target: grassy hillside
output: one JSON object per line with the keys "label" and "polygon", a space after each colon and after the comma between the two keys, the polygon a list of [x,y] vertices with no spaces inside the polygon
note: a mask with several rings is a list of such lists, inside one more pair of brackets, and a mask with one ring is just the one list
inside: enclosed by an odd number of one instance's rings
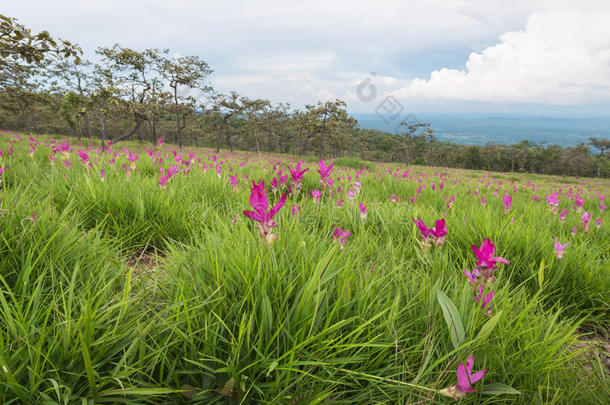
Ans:
{"label": "grassy hillside", "polygon": [[[610,215],[604,205],[610,182],[419,167],[400,167],[346,159],[337,161],[324,188],[315,161],[307,160],[300,191],[290,175],[296,161],[288,157],[187,149],[119,144],[103,150],[45,137],[33,138],[6,133],[0,135],[1,198],[0,207],[0,399],[2,403],[267,403],[271,404],[320,403],[453,403],[439,391],[456,384],[456,369],[473,354],[474,371],[488,370],[461,403],[493,404],[602,404],[610,395],[607,341],[610,322]],[[252,181],[264,181],[270,208],[286,193],[286,202],[267,226],[276,239],[270,243],[260,237],[256,222],[241,212],[260,208],[262,192],[252,191]],[[489,238],[497,255],[511,264],[496,263],[495,282],[480,275],[474,287],[462,271],[486,267],[471,248]],[[412,219],[419,219],[439,233],[434,221],[444,218],[448,234],[424,237]],[[560,260],[556,255],[553,238],[568,246]],[[351,236],[332,238],[337,226]],[[589,224],[583,224],[583,214],[592,214]],[[271,187],[274,177],[280,184],[275,192]],[[482,306],[493,289],[493,298]]]}

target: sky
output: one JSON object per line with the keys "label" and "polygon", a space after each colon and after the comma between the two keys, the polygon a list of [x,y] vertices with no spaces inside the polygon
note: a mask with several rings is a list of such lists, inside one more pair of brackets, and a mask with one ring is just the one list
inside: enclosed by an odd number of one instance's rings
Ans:
{"label": "sky", "polygon": [[592,115],[610,115],[610,1],[526,0],[454,0],[368,1],[348,0],[272,1],[120,0],[27,0],[3,4],[1,13],[16,18],[35,31],[48,30],[52,35],[79,43],[87,56],[93,59],[95,48],[116,43],[136,49],[168,47],[174,55],[198,55],[215,70],[210,82],[220,92],[236,91],[251,98],[267,98],[274,102],[288,102],[294,107],[338,98],[345,100],[351,113],[373,113],[400,107],[401,111],[439,113],[496,113]]}

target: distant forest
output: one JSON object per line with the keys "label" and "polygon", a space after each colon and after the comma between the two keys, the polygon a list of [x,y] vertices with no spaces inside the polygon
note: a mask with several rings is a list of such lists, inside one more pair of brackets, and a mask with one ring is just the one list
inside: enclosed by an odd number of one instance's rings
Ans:
{"label": "distant forest", "polygon": [[197,56],[171,57],[169,50],[153,48],[138,51],[118,45],[96,49],[98,64],[85,60],[79,47],[71,42],[53,39],[48,32],[33,33],[13,18],[0,15],[0,128],[26,133],[54,134],[99,140],[100,145],[119,142],[127,139],[155,143],[161,138],[180,147],[188,145],[263,152],[319,156],[329,158],[346,156],[378,161],[510,172],[527,172],[560,175],[599,177],[610,177],[610,162],[605,153],[610,149],[610,139],[590,138],[590,143],[566,148],[559,145],[545,146],[528,141],[511,145],[489,144],[482,146],[461,145],[437,141],[430,123],[402,123],[400,133],[395,134],[360,128],[356,119],[348,114],[345,102],[338,100],[313,103],[301,109],[263,99],[252,99],[234,91],[227,94],[219,93],[209,85],[213,69]]}

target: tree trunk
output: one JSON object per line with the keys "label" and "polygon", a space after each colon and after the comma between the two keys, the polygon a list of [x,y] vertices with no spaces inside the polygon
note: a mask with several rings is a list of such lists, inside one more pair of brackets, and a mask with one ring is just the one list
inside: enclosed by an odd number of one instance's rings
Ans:
{"label": "tree trunk", "polygon": [[29,112],[29,107],[27,103],[25,104],[24,105],[23,111],[24,121],[24,130],[27,135],[31,134],[30,133],[30,124],[29,119],[30,121]]}
{"label": "tree trunk", "polygon": [[105,146],[106,141],[105,122],[104,118],[100,115],[98,118],[100,125],[101,141],[101,145],[103,149]]}
{"label": "tree trunk", "polygon": [[218,130],[217,144],[216,153],[219,153],[220,148],[221,144],[222,134],[223,126],[221,125]]}
{"label": "tree trunk", "polygon": [[83,114],[83,119],[87,133],[88,138],[91,139],[92,139],[92,132],[89,117],[87,112],[85,111]]}
{"label": "tree trunk", "polygon": [[229,126],[227,124],[226,129],[226,134],[227,140],[229,144],[230,151],[233,152],[233,147],[231,133]]}

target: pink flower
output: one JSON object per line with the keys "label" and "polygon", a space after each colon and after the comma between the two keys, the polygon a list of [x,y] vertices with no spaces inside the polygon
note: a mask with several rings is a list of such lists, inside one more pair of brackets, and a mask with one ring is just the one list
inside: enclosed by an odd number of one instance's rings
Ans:
{"label": "pink flower", "polygon": [[513,199],[512,195],[505,195],[501,197],[504,204],[504,208],[506,214],[507,213],[510,211],[512,203],[512,199]]}
{"label": "pink flower", "polygon": [[273,192],[275,193],[277,191],[278,187],[278,182],[277,178],[273,178],[271,185],[272,189]]}
{"label": "pink flower", "polygon": [[440,219],[435,221],[435,227],[430,230],[431,234],[433,237],[436,246],[440,246],[444,245],[445,237],[447,235],[448,231],[445,223],[445,219]]}
{"label": "pink flower", "polygon": [[318,203],[320,200],[321,196],[321,192],[318,190],[314,190],[311,192],[314,203]]}
{"label": "pink flower", "polygon": [[475,271],[477,276],[480,278],[482,283],[485,284],[489,281],[494,282],[495,278],[492,272],[497,268],[496,263],[511,264],[507,260],[501,257],[494,257],[495,247],[489,238],[488,238],[483,241],[479,249],[476,245],[471,245],[477,259],[476,267]]}
{"label": "pink flower", "polygon": [[567,210],[565,208],[564,211],[563,209],[559,215],[559,220],[562,222],[564,222],[567,214]]}
{"label": "pink flower", "polygon": [[319,167],[317,170],[321,177],[321,182],[325,185],[326,185],[328,177],[329,177],[333,170],[333,167],[334,163],[333,163],[328,166],[327,167],[325,163],[321,158],[319,162]]}
{"label": "pink flower", "polygon": [[465,366],[461,361],[457,369],[457,383],[453,386],[447,388],[440,391],[440,393],[456,400],[466,397],[467,393],[475,392],[476,390],[471,387],[471,384],[478,382],[483,378],[487,370],[486,369],[473,373],[472,372],[474,361],[473,354],[468,359]]}
{"label": "pink flower", "polygon": [[442,246],[448,231],[447,230],[444,219],[440,219],[435,222],[435,228],[428,228],[422,220],[418,218],[417,220],[413,219],[413,220],[420,232],[420,236],[422,239],[422,247],[425,249],[430,247],[430,241],[434,241],[435,246]]}
{"label": "pink flower", "polygon": [[[496,292],[492,289],[484,298],[483,295],[484,289],[483,285],[479,285],[479,287],[478,291],[479,291],[478,295],[474,297],[474,299],[477,303],[481,303],[481,310],[483,310],[487,307],[489,303],[493,298]],[[491,310],[492,308],[490,305],[485,313],[487,315],[491,314]]]}
{"label": "pink flower", "polygon": [[601,227],[602,219],[603,218],[600,218],[596,220],[596,227],[599,228]]}
{"label": "pink flower", "polygon": [[101,169],[100,172],[100,176],[102,181],[106,180],[105,179],[105,173],[104,169]]}
{"label": "pink flower", "polygon": [[586,212],[581,216],[583,228],[583,232],[586,233],[589,231],[589,225],[591,218],[592,220],[592,215],[588,212]]}
{"label": "pink flower", "polygon": [[230,176],[229,183],[234,187],[232,188],[237,189],[238,182],[238,178],[237,175],[233,175],[235,176]]}
{"label": "pink flower", "polygon": [[416,225],[420,232],[420,235],[423,240],[428,239],[430,235],[430,230],[421,219],[418,218],[417,220],[413,219],[413,221]]}
{"label": "pink flower", "polygon": [[553,193],[549,196],[546,196],[547,201],[552,211],[555,213],[557,212],[558,206],[560,201],[558,197],[558,193]]}
{"label": "pink flower", "polygon": [[476,270],[473,270],[472,272],[465,269],[464,268],[463,272],[469,280],[469,282],[471,285],[475,285],[477,281],[477,279]]}
{"label": "pink flower", "polygon": [[337,201],[337,207],[340,208],[341,208],[344,201],[345,200],[341,199]]}
{"label": "pink flower", "polygon": [[362,221],[364,221],[367,217],[367,208],[365,204],[361,203],[359,204],[360,210],[360,216]]}
{"label": "pink flower", "polygon": [[455,200],[455,196],[451,196],[448,201],[447,205],[447,209],[451,209]]}
{"label": "pink flower", "polygon": [[572,235],[576,236],[575,235],[577,234],[578,230],[577,226],[574,226],[572,231]]}
{"label": "pink flower", "polygon": [[293,204],[291,212],[292,214],[292,216],[297,216],[301,209],[300,205]]}
{"label": "pink flower", "polygon": [[293,169],[289,166],[288,168],[291,175],[291,182],[294,183],[294,186],[296,190],[300,190],[301,188],[301,184],[304,174],[310,169],[308,168],[302,170],[301,166],[303,162],[299,161],[298,161],[294,169]]}
{"label": "pink flower", "polygon": [[277,226],[277,222],[273,220],[273,218],[286,202],[286,195],[284,192],[277,204],[268,211],[268,202],[263,180],[257,185],[253,180],[253,185],[251,191],[250,204],[254,211],[244,210],[243,214],[247,217],[259,223],[257,225],[259,232],[259,236],[267,241],[269,245],[278,237],[271,233],[272,229]]}
{"label": "pink flower", "polygon": [[555,237],[552,239],[554,239],[555,257],[556,255],[557,259],[561,259],[563,257],[565,248],[569,245],[569,241],[568,243],[562,245],[560,242],[559,243]]}
{"label": "pink flower", "polygon": [[352,234],[347,230],[343,230],[343,232],[340,227],[336,227],[333,233],[333,239],[338,241],[341,246],[342,249],[346,243],[346,239]]}
{"label": "pink flower", "polygon": [[32,216],[33,224],[37,223],[36,222],[36,215],[35,211],[32,212]]}
{"label": "pink flower", "polygon": [[169,178],[169,177],[163,174],[162,174],[159,179],[159,183],[162,189],[165,188],[167,182]]}

